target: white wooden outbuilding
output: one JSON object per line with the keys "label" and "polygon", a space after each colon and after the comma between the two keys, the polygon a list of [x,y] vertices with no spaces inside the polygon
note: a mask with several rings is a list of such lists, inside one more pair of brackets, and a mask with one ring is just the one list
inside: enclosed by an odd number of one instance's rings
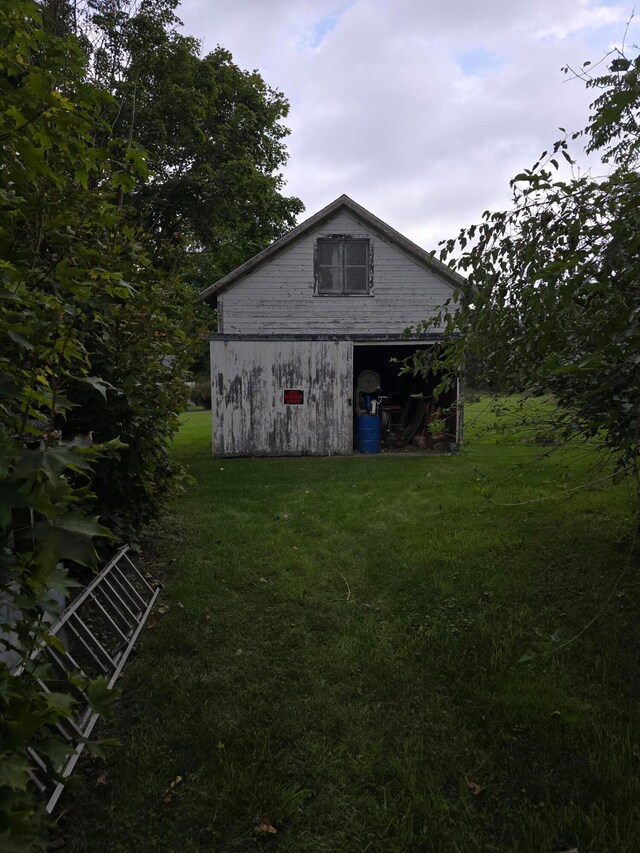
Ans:
{"label": "white wooden outbuilding", "polygon": [[[345,195],[343,195],[200,294],[218,309],[218,333],[211,339],[211,364],[214,456],[328,455],[353,453],[357,381],[365,370],[381,377],[381,394],[391,401],[396,396],[396,409],[408,406],[416,393],[406,378],[398,377],[397,360],[408,356],[418,347],[432,346],[439,333],[434,329],[427,338],[404,339],[404,329],[434,315],[462,281],[454,272]],[[450,408],[446,417],[449,445],[460,444],[462,429],[461,409]],[[418,389],[426,397],[436,380]],[[450,397],[448,407],[457,401]]]}

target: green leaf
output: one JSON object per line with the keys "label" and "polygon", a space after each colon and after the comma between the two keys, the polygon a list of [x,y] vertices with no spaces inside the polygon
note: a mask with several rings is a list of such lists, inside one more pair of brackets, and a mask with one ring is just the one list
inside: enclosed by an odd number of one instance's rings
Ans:
{"label": "green leaf", "polygon": [[104,715],[108,715],[113,706],[120,698],[121,694],[119,690],[111,689],[107,686],[107,680],[103,675],[91,681],[86,690],[87,698],[92,711],[99,714]]}
{"label": "green leaf", "polygon": [[88,185],[88,179],[89,173],[88,169],[83,167],[76,170],[74,176],[76,182],[86,189]]}
{"label": "green leaf", "polygon": [[77,511],[72,511],[58,518],[54,522],[56,528],[75,534],[82,535],[88,537],[107,537],[111,536],[110,532],[107,528],[100,524],[97,516],[92,518],[88,517]]}
{"label": "green leaf", "polygon": [[63,655],[67,652],[64,644],[59,637],[53,634],[47,633],[41,636],[45,643]]}
{"label": "green leaf", "polygon": [[30,779],[30,772],[31,766],[27,758],[19,753],[9,753],[5,752],[0,754],[0,787],[5,786],[14,790],[26,790],[28,784]]}
{"label": "green leaf", "polygon": [[98,377],[92,376],[87,376],[83,377],[76,377],[78,381],[88,384],[100,393],[106,401],[107,396],[107,389],[114,388],[111,384]]}
{"label": "green leaf", "polygon": [[38,541],[35,552],[36,558],[45,569],[53,569],[61,560],[69,560],[81,565],[94,569],[97,565],[97,554],[90,538],[69,533],[52,527],[49,534],[43,537]]}
{"label": "green leaf", "polygon": [[108,753],[109,748],[122,746],[122,742],[115,738],[103,738],[98,740],[90,739],[86,739],[85,742],[88,750],[93,757],[100,758],[106,758]]}
{"label": "green leaf", "polygon": [[627,71],[631,64],[630,60],[625,57],[618,57],[612,61],[610,67],[611,71],[617,72],[618,71]]}
{"label": "green leaf", "polygon": [[33,350],[33,346],[29,340],[28,340],[21,334],[10,328],[5,331],[9,338],[22,347],[28,350]]}
{"label": "green leaf", "polygon": [[38,753],[48,758],[57,767],[61,767],[69,756],[74,750],[74,746],[61,739],[53,738],[49,738],[38,743]]}
{"label": "green leaf", "polygon": [[67,717],[71,716],[75,703],[75,701],[72,696],[66,693],[58,692],[45,692],[43,695],[49,708],[61,716]]}

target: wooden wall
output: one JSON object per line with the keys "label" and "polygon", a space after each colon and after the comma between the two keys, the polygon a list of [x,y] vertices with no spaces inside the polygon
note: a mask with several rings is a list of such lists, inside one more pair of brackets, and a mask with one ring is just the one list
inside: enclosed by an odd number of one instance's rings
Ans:
{"label": "wooden wall", "polygon": [[[427,318],[453,293],[451,285],[378,234],[373,234],[345,211],[320,228],[306,235],[218,297],[220,319],[219,332],[223,334],[264,334],[277,336],[284,334],[401,334],[406,327]],[[356,296],[314,295],[313,249],[316,238],[330,234],[346,234],[372,238],[374,295]]]}
{"label": "wooden wall", "polygon": [[[349,341],[227,341],[213,340],[211,344],[211,362],[213,417],[213,452],[218,457],[239,456],[327,455],[352,453],[353,405],[353,344]],[[301,405],[285,405],[283,395],[285,389],[303,390],[305,402]]]}

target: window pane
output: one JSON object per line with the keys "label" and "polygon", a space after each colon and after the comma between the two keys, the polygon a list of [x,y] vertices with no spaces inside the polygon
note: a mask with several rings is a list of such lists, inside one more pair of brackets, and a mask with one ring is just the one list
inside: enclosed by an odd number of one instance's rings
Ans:
{"label": "window pane", "polygon": [[347,255],[346,256],[346,261],[348,265],[359,265],[366,266],[367,262],[367,255],[368,241],[362,240],[351,240],[346,242]]}
{"label": "window pane", "polygon": [[319,280],[318,285],[320,293],[330,293],[341,292],[340,281],[340,267],[335,267],[326,266],[322,267],[319,267]]}
{"label": "window pane", "polygon": [[368,293],[368,280],[366,267],[347,267],[346,272],[346,290],[349,292],[364,293]]}
{"label": "window pane", "polygon": [[329,265],[339,265],[339,241],[331,240],[318,240],[318,263],[320,266]]}

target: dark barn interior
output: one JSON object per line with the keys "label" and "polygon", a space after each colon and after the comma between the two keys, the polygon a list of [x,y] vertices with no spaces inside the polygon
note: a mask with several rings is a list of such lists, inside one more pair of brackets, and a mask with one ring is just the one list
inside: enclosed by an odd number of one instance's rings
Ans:
{"label": "dark barn interior", "polygon": [[[354,411],[356,415],[377,414],[381,419],[381,448],[388,451],[409,449],[419,451],[447,451],[456,440],[456,385],[436,399],[433,392],[442,380],[442,374],[414,375],[412,371],[402,372],[403,365],[418,351],[428,349],[423,345],[393,343],[395,344],[354,344]],[[354,421],[354,448],[357,446],[356,417]]]}

